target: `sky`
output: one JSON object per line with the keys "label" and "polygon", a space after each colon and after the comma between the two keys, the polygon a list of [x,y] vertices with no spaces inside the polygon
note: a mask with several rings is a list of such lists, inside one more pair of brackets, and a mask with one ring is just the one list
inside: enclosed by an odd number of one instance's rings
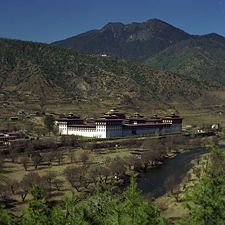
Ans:
{"label": "sky", "polygon": [[143,22],[152,18],[158,18],[187,32],[193,34],[205,34],[214,32],[219,34],[225,36],[225,0],[0,0],[0,37],[19,39],[49,43],[54,41],[63,39],[94,29],[99,29],[109,22],[121,22],[126,24],[133,22]]}

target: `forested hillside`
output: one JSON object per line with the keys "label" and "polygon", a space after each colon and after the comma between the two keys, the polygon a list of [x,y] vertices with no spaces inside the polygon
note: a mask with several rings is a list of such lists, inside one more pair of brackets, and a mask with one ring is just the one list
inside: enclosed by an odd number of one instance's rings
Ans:
{"label": "forested hillside", "polygon": [[14,99],[27,102],[32,101],[39,101],[42,105],[49,101],[63,102],[69,101],[102,104],[121,105],[140,105],[143,103],[159,103],[161,104],[174,101],[192,100],[204,93],[209,87],[198,80],[182,75],[160,71],[155,71],[146,66],[130,62],[113,59],[109,57],[93,56],[76,53],[72,50],[66,49],[45,44],[12,40],[0,39],[0,81],[1,93],[5,96],[5,100]]}

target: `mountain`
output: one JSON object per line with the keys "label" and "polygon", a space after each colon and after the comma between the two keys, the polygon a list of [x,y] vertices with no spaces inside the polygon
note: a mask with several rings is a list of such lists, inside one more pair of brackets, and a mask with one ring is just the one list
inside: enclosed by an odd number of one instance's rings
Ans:
{"label": "mountain", "polygon": [[126,25],[119,23],[110,23],[99,30],[94,30],[60,41],[52,43],[55,45],[62,46],[68,48],[76,49],[77,51],[92,54],[105,54],[122,59],[126,59],[147,64],[153,69],[161,70],[165,70],[185,75],[193,79],[197,82],[206,83],[206,86],[215,88],[222,87],[225,83],[225,38],[219,35],[214,33],[206,35],[191,35],[167,23],[157,19],[151,19],[142,23],[134,23]]}
{"label": "mountain", "polygon": [[179,29],[172,26],[167,23],[157,19],[151,19],[147,21],[142,23],[134,23],[126,25],[119,23],[109,23],[99,30],[94,30],[60,41],[55,42],[52,44],[56,45],[74,49],[80,52],[91,54],[105,54],[123,59],[128,59],[133,60],[139,62],[144,62],[146,59],[164,49],[178,42],[191,38],[192,36]]}
{"label": "mountain", "polygon": [[150,57],[146,62],[151,68],[161,70],[165,70],[182,74],[187,76],[200,82],[206,82],[208,86],[216,87],[220,87],[225,85],[225,38],[219,35],[215,34],[210,34],[206,35],[200,36],[195,36],[187,40],[184,40],[169,47],[160,52],[155,55]]}
{"label": "mountain", "polygon": [[43,105],[48,104],[70,104],[93,105],[101,107],[106,107],[118,105],[133,107],[136,109],[143,106],[152,107],[158,104],[167,104],[176,101],[190,101],[202,95],[210,87],[186,76],[168,72],[160,71],[155,71],[146,66],[130,62],[113,59],[111,57],[93,56],[78,53],[72,50],[45,44],[15,40],[0,39],[0,94],[5,97],[4,101],[23,103],[27,104],[36,103]]}

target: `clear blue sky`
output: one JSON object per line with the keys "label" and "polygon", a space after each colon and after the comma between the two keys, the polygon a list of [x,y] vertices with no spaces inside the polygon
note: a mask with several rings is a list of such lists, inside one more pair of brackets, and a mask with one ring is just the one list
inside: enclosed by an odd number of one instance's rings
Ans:
{"label": "clear blue sky", "polygon": [[136,22],[142,22],[151,18],[157,18],[163,20],[192,34],[203,34],[215,32],[225,36],[225,0],[0,0],[0,37],[4,37],[44,42],[50,42],[72,36],[92,29],[96,29],[100,28],[109,22],[121,22],[125,23]]}

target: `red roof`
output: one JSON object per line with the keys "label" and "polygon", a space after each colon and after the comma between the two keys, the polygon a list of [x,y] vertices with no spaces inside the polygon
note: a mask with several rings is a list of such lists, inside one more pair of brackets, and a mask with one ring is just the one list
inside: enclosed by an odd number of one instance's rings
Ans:
{"label": "red roof", "polygon": [[123,122],[123,119],[111,119],[101,118],[94,121],[99,122],[116,122],[114,121],[119,122]]}
{"label": "red roof", "polygon": [[76,127],[89,128],[96,128],[96,125],[94,124],[75,124],[77,125],[73,124],[75,125],[68,125],[68,127]]}
{"label": "red roof", "polygon": [[0,139],[12,139],[19,138],[17,136],[0,136]]}
{"label": "red roof", "polygon": [[172,125],[169,123],[157,123],[159,124],[151,123],[146,123],[144,124],[124,124],[123,127],[128,128],[136,128],[134,129],[139,128],[153,128],[160,127],[158,128],[165,127],[169,127]]}

